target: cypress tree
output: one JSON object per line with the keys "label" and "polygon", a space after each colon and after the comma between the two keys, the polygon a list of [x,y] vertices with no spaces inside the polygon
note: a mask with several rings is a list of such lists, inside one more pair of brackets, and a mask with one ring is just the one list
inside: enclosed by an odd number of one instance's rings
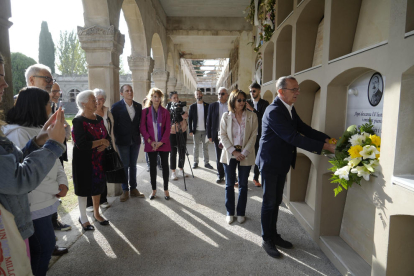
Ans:
{"label": "cypress tree", "polygon": [[55,47],[51,34],[48,29],[48,25],[46,21],[42,21],[41,25],[41,29],[39,39],[39,63],[43,64],[50,67],[52,74],[55,73]]}

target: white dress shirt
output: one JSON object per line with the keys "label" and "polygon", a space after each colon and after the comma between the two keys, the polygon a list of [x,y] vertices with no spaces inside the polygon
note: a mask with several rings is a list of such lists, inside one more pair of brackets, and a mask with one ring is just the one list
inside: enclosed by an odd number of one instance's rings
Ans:
{"label": "white dress shirt", "polygon": [[283,104],[285,105],[288,110],[291,117],[291,119],[293,119],[292,114],[293,103],[292,105],[289,105],[285,102],[279,97]]}
{"label": "white dress shirt", "polygon": [[124,100],[127,110],[131,119],[132,122],[135,116],[135,110],[132,102],[131,106],[128,105],[125,101],[126,100]]}
{"label": "white dress shirt", "polygon": [[200,104],[197,103],[197,115],[198,117],[196,130],[203,131],[205,131],[204,116],[204,103]]}

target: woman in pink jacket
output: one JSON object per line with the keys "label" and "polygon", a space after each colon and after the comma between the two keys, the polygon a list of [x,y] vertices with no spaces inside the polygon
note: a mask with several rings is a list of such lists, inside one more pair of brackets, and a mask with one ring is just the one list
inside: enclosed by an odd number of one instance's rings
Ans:
{"label": "woman in pink jacket", "polygon": [[156,197],[156,180],[157,174],[156,170],[157,164],[157,155],[160,154],[164,184],[164,192],[166,201],[170,199],[168,188],[169,172],[169,168],[168,159],[171,149],[169,137],[170,133],[170,114],[164,107],[160,106],[164,99],[164,94],[160,89],[153,87],[149,92],[147,96],[146,108],[142,110],[140,130],[144,138],[145,146],[144,152],[148,153],[150,166],[150,176],[152,189],[152,193],[150,196],[150,201]]}

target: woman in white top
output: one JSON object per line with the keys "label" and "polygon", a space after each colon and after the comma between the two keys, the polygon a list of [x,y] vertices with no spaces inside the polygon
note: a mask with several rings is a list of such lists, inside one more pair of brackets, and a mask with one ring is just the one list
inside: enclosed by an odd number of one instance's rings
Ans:
{"label": "woman in white top", "polygon": [[[53,167],[43,180],[39,186],[28,194],[30,208],[34,229],[34,234],[29,239],[32,271],[34,275],[46,275],[48,265],[56,244],[53,225],[51,218],[53,214],[57,212],[59,204],[58,198],[66,196],[68,189],[68,182],[67,177],[58,158]],[[17,147],[22,148],[26,145],[29,140],[38,135],[52,111],[51,103],[49,95],[46,91],[35,87],[30,87],[21,89],[15,105],[7,114],[6,122],[9,124],[5,126],[2,129],[7,138],[14,143]]]}
{"label": "woman in white top", "polygon": [[[106,101],[106,94],[103,89],[95,88],[93,91],[96,99],[97,105],[97,109],[95,113],[103,118],[104,125],[108,132],[112,140],[112,144],[115,145],[115,139],[114,132],[113,128],[114,120],[113,116],[108,107],[104,106],[104,104]],[[100,200],[100,207],[105,209],[111,206],[107,201],[107,185],[105,185],[104,191],[101,195]],[[88,195],[87,200],[87,206],[86,210],[89,212],[93,212],[93,206],[92,197]],[[117,151],[117,147],[113,148]]]}
{"label": "woman in white top", "polygon": [[223,145],[223,149],[220,161],[224,167],[226,177],[225,200],[225,204],[227,211],[226,221],[230,224],[233,222],[235,211],[235,206],[234,185],[236,181],[236,169],[238,166],[238,174],[239,194],[237,206],[237,221],[242,224],[245,220],[245,212],[247,200],[247,187],[250,170],[255,161],[255,143],[257,135],[258,123],[257,115],[255,113],[246,111],[246,95],[243,91],[236,89],[230,94],[228,102],[228,108],[229,112],[224,113],[221,119],[220,126],[220,138]]}

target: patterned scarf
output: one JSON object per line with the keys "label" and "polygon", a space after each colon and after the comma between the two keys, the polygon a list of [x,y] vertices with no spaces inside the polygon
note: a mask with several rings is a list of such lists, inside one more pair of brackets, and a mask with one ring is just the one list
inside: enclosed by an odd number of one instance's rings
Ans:
{"label": "patterned scarf", "polygon": [[161,106],[158,107],[158,111],[155,111],[154,107],[152,106],[151,105],[152,117],[153,123],[155,123],[157,127],[157,141],[158,143],[161,139],[162,134],[161,133],[161,127],[162,117]]}

